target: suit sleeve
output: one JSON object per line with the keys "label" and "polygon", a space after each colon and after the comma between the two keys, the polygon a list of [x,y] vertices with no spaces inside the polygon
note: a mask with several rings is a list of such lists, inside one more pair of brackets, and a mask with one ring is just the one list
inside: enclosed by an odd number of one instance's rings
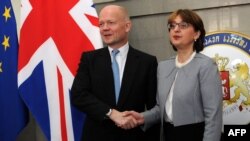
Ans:
{"label": "suit sleeve", "polygon": [[209,61],[202,66],[201,69],[199,76],[200,80],[200,88],[202,96],[202,101],[204,110],[205,118],[205,128],[203,141],[219,141],[222,129],[222,89],[221,82],[217,66],[216,65],[213,61]]}
{"label": "suit sleeve", "polygon": [[142,112],[142,114],[144,118],[144,125],[142,127],[143,130],[145,131],[149,129],[151,127],[160,122],[160,109],[158,99],[159,101],[159,97],[157,94],[157,104],[151,109],[144,112]]}
{"label": "suit sleeve", "polygon": [[92,92],[91,85],[91,76],[89,70],[91,57],[89,56],[92,54],[88,53],[83,53],[80,62],[79,67],[72,86],[71,93],[71,100],[72,104],[76,107],[81,111],[86,113],[88,116],[89,117],[100,122],[105,119],[105,116],[108,111],[109,111],[110,107],[97,98]]}
{"label": "suit sleeve", "polygon": [[155,85],[154,95],[152,95],[151,100],[152,103],[152,99],[154,99],[155,100],[153,105],[155,106],[151,107],[151,102],[149,105],[148,110],[144,112],[142,112],[142,114],[144,117],[144,122],[145,122],[143,126],[142,127],[142,128],[144,131],[149,129],[151,127],[160,122],[160,113],[159,98],[160,98],[158,93],[156,92],[157,86],[157,66],[159,65],[157,65],[155,70],[150,70],[152,71],[152,75],[155,75],[155,80],[151,82],[155,83],[150,85]]}

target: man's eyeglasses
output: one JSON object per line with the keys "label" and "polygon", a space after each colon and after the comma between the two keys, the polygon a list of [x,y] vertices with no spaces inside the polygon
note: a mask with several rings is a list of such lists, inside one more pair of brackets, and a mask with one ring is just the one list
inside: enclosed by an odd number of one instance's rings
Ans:
{"label": "man's eyeglasses", "polygon": [[184,29],[188,28],[190,24],[186,22],[181,22],[179,23],[172,23],[168,24],[168,29],[171,30],[175,29],[177,25],[180,29]]}

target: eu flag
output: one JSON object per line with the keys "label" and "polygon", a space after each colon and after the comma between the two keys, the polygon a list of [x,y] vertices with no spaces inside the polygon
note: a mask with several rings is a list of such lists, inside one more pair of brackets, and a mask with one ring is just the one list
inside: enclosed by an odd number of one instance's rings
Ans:
{"label": "eu flag", "polygon": [[18,93],[17,78],[17,72],[18,50],[18,46],[17,31],[15,18],[13,9],[10,0],[1,0],[0,9],[0,67],[0,141],[15,141],[19,133],[26,124],[27,122],[28,114],[24,105],[21,98]]}

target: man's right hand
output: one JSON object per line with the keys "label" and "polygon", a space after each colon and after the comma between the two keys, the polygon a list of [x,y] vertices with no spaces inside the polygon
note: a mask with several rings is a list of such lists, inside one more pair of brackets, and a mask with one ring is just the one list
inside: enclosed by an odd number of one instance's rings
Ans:
{"label": "man's right hand", "polygon": [[125,129],[130,129],[138,126],[138,122],[136,118],[132,116],[132,112],[130,116],[130,112],[126,111],[124,112],[120,112],[114,109],[113,108],[111,115],[109,117],[117,126],[122,128]]}

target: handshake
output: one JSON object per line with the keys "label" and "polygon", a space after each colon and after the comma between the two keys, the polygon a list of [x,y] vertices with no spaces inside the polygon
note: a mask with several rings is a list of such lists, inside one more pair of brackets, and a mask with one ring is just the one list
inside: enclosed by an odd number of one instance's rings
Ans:
{"label": "handshake", "polygon": [[131,129],[143,124],[144,124],[144,119],[143,115],[137,112],[133,111],[128,111],[120,112],[114,109],[113,108],[111,115],[109,117],[118,127],[122,128],[128,130],[126,129]]}

